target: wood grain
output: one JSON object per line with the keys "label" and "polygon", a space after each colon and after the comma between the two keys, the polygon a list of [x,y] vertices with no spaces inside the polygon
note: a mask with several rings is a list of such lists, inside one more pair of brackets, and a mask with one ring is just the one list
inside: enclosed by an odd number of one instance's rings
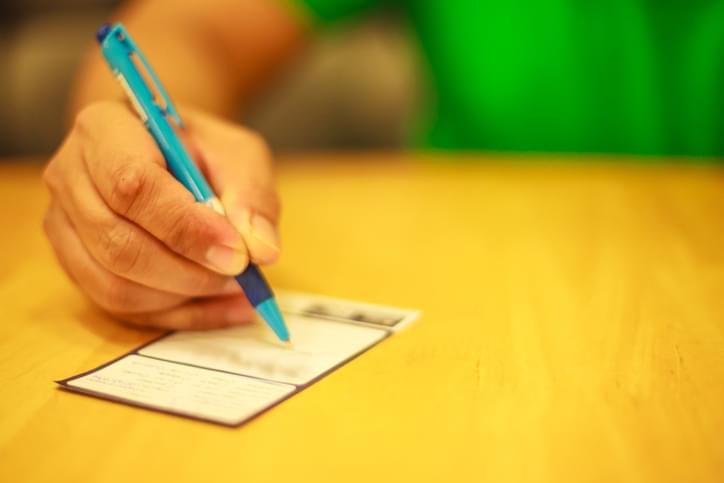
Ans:
{"label": "wood grain", "polygon": [[4,228],[0,246],[0,388],[0,482],[72,481],[355,482],[385,481],[636,482],[724,482],[724,168],[633,163],[629,160],[428,156],[368,155],[290,157],[280,164],[285,251],[280,263],[267,272],[275,286],[422,309],[425,314],[416,324],[250,424],[231,430],[58,391],[51,381],[94,367],[157,335],[119,325],[89,305],[59,270],[39,228],[45,203],[38,164],[0,164],[0,194]]}

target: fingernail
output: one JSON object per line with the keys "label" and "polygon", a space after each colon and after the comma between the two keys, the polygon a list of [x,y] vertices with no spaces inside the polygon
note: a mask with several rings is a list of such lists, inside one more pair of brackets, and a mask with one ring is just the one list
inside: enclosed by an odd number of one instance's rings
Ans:
{"label": "fingernail", "polygon": [[268,219],[263,216],[258,214],[253,214],[251,220],[251,226],[252,236],[270,248],[279,253],[280,249],[279,236],[275,227]]}
{"label": "fingernail", "polygon": [[265,217],[248,209],[230,213],[230,220],[245,239],[251,258],[255,261],[261,263],[267,263],[273,261],[278,255],[280,251],[280,247],[279,236],[276,227]]}
{"label": "fingernail", "polygon": [[213,245],[208,250],[206,254],[206,260],[214,269],[221,273],[229,275],[237,275],[245,268],[248,262],[248,257],[245,252],[221,245]]}

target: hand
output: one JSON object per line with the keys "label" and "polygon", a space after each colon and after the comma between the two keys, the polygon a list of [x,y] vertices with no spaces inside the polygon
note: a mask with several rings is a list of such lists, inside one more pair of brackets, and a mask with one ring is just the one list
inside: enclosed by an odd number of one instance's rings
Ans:
{"label": "hand", "polygon": [[135,113],[122,102],[108,102],[90,104],[77,117],[75,124],[45,170],[44,179],[52,198],[44,222],[45,231],[62,266],[73,281],[98,305],[119,319],[140,325],[174,329],[199,329],[229,326],[251,320],[253,310],[232,276],[241,272],[251,260],[259,264],[272,263],[280,255],[277,228],[279,205],[274,188],[270,153],[258,135],[238,126],[199,112],[184,113],[186,143],[227,210],[228,219],[199,203],[166,169],[164,158]]}

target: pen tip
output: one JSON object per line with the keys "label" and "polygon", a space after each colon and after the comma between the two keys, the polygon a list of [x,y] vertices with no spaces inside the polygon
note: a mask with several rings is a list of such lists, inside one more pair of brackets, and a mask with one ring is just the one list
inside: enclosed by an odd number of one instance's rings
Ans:
{"label": "pen tip", "polygon": [[270,298],[259,304],[256,309],[265,321],[276,334],[280,341],[285,342],[289,341],[290,337],[282,315],[274,299]]}

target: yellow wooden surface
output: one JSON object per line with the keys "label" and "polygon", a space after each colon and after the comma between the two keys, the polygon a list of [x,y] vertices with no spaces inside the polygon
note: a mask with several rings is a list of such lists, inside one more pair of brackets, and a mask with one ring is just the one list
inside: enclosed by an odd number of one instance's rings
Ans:
{"label": "yellow wooden surface", "polygon": [[627,164],[513,160],[433,157],[408,160],[382,155],[287,159],[280,167],[280,185],[285,205],[283,225],[285,252],[280,264],[268,272],[275,286],[420,309],[425,313],[417,323],[270,412],[238,429],[228,429],[60,391],[51,381],[92,368],[133,348],[156,334],[120,326],[89,306],[59,271],[41,234],[40,221],[46,198],[39,183],[39,165],[0,164],[0,206],[3,211],[0,256],[0,481],[219,482],[543,481],[548,482],[724,482],[724,169],[712,167],[632,166]]}

